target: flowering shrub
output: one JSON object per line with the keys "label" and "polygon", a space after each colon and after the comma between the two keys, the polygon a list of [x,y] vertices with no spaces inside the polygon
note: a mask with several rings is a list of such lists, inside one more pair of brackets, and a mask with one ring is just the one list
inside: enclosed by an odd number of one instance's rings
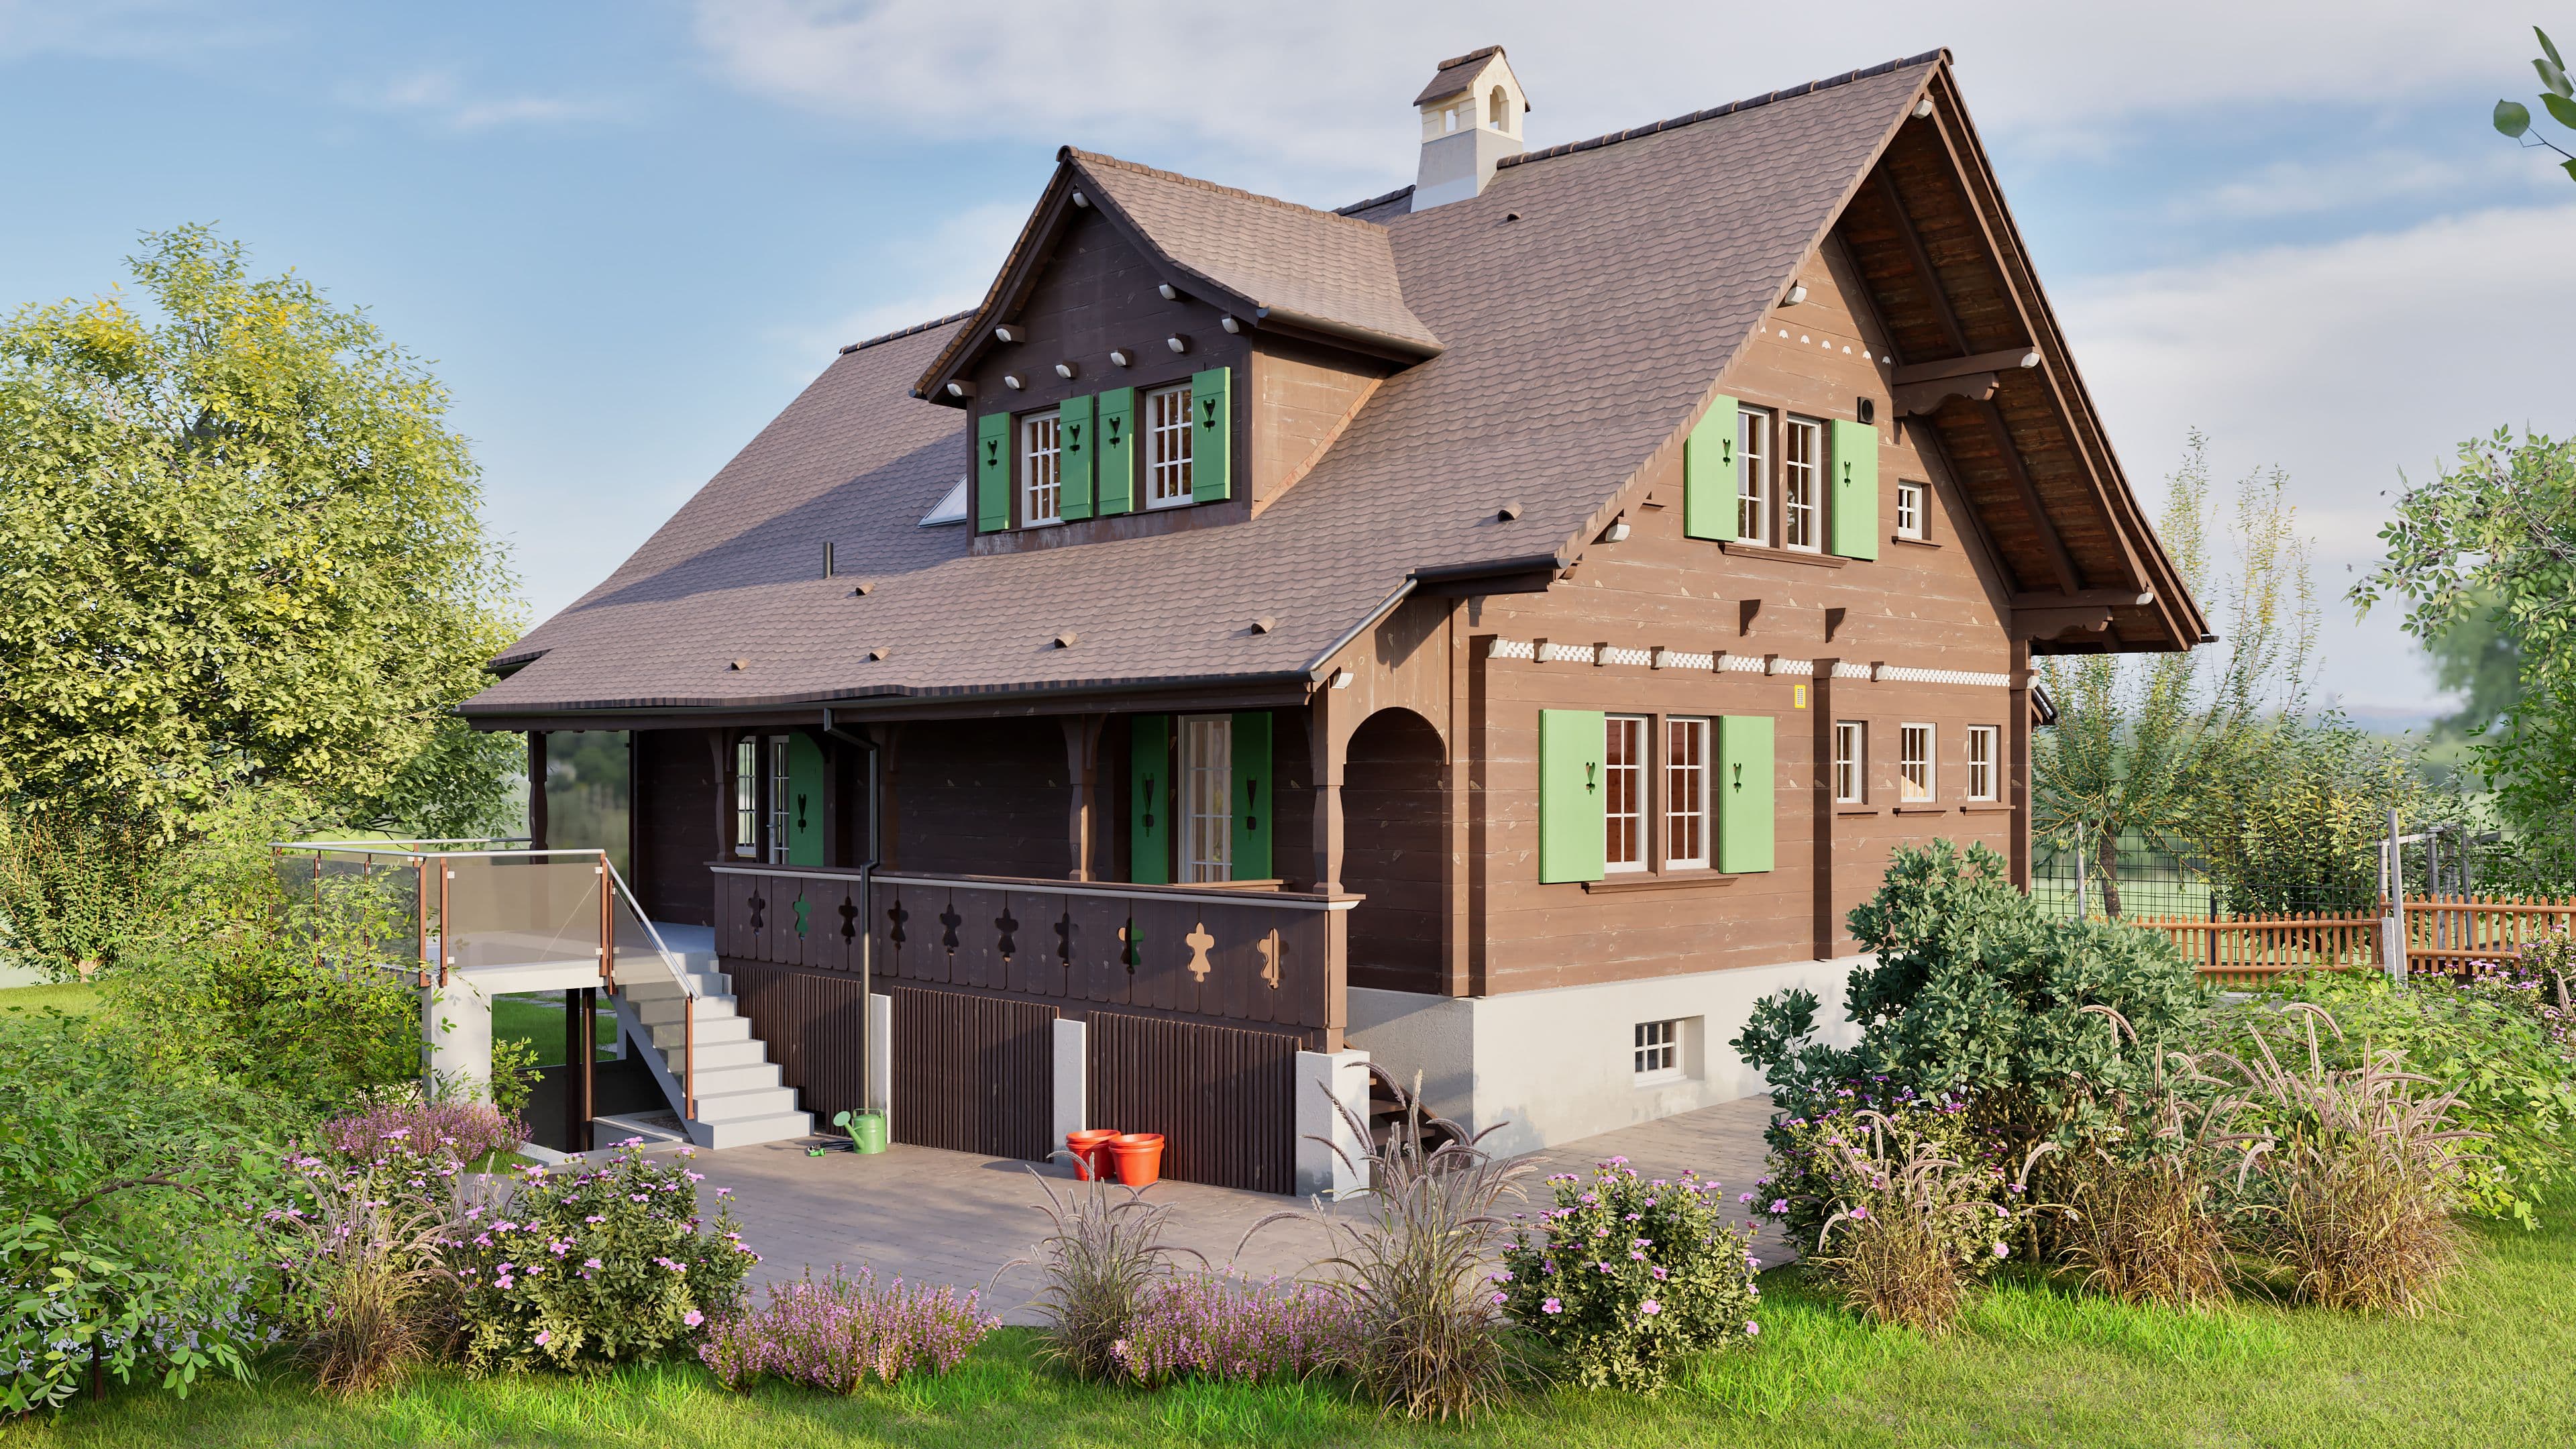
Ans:
{"label": "flowering shrub", "polygon": [[2558,1057],[2576,1063],[2576,938],[2559,929],[2523,946],[2515,960],[2490,964],[2462,986],[2469,994],[2507,1005],[2537,1021]]}
{"label": "flowering shrub", "polygon": [[740,1300],[742,1279],[759,1257],[743,1243],[729,1210],[701,1232],[696,1185],[703,1177],[680,1162],[654,1162],[630,1138],[612,1164],[571,1174],[529,1169],[506,1202],[472,1209],[448,1257],[460,1285],[464,1359],[472,1371],[607,1364],[655,1354],[696,1333],[708,1318],[730,1312]]}
{"label": "flowering shrub", "polygon": [[1001,1320],[977,1314],[978,1295],[970,1290],[961,1299],[952,1287],[907,1286],[899,1279],[880,1287],[867,1267],[849,1279],[837,1267],[819,1283],[808,1273],[794,1283],[772,1284],[766,1305],[710,1323],[698,1356],[727,1387],[740,1389],[764,1375],[843,1394],[855,1394],[871,1374],[889,1384],[906,1373],[945,1374]]}
{"label": "flowering shrub", "polygon": [[1536,1236],[1523,1231],[1503,1254],[1493,1299],[1562,1355],[1585,1385],[1651,1393],[1661,1386],[1678,1358],[1758,1335],[1753,1313],[1758,1295],[1746,1235],[1722,1220],[1717,1203],[1719,1184],[1687,1174],[1680,1182],[1641,1179],[1623,1158],[1611,1158],[1588,1179],[1573,1173],[1550,1177],[1556,1206],[1543,1214]]}
{"label": "flowering shrub", "polygon": [[338,1154],[362,1165],[382,1160],[391,1152],[471,1164],[494,1152],[511,1150],[527,1138],[525,1126],[515,1115],[505,1114],[487,1104],[468,1101],[410,1102],[381,1105],[327,1122],[319,1135]]}
{"label": "flowering shrub", "polygon": [[1146,1292],[1112,1352],[1119,1376],[1142,1387],[1155,1387],[1185,1376],[1248,1382],[1275,1376],[1301,1377],[1345,1363],[1356,1347],[1355,1319],[1337,1294],[1319,1285],[1282,1286],[1276,1278],[1256,1286],[1228,1277],[1177,1276],[1163,1279]]}
{"label": "flowering shrub", "polygon": [[285,1285],[283,1318],[301,1337],[299,1350],[323,1387],[346,1395],[363,1392],[441,1345],[453,1294],[443,1254],[459,1228],[452,1187],[460,1166],[452,1155],[426,1156],[412,1148],[410,1128],[395,1127],[341,1163],[308,1153],[291,1158],[289,1167],[300,1188],[295,1200],[262,1215]]}
{"label": "flowering shrub", "polygon": [[1976,1128],[1965,1103],[1948,1095],[1920,1096],[1910,1087],[1889,1087],[1882,1076],[1845,1083],[1812,1115],[1775,1118],[1766,1133],[1768,1174],[1758,1180],[1750,1201],[1755,1212],[1780,1224],[1791,1241],[1810,1245],[1826,1220],[1846,1201],[1864,1201],[1873,1185],[1841,1148],[1868,1135],[1871,1118],[1883,1122],[1901,1155],[1919,1141],[1968,1168],[1957,1188],[1983,1187],[1986,1196],[2001,1203],[2010,1196],[2008,1174],[2000,1164],[2002,1149],[1991,1135]]}

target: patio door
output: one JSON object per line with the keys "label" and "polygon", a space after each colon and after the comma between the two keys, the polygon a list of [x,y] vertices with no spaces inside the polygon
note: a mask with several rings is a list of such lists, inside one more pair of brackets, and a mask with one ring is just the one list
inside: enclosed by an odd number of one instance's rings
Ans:
{"label": "patio door", "polygon": [[1194,884],[1271,879],[1273,797],[1271,715],[1263,710],[1222,714],[1137,717],[1132,721],[1128,821],[1131,881]]}

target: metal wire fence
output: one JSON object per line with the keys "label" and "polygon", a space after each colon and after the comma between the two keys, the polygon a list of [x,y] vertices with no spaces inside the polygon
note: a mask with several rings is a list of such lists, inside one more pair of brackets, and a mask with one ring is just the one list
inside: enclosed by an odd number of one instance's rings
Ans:
{"label": "metal wire fence", "polygon": [[[2223,920],[2254,916],[2367,914],[2378,910],[2391,893],[2384,838],[2337,845],[2319,841],[2272,841],[2220,852],[2197,840],[2124,833],[2106,848],[2097,836],[2078,848],[2063,842],[2034,841],[2031,895],[2049,909],[2068,916]],[[2395,893],[2405,897],[2435,897],[2532,888],[2515,873],[2516,853],[2493,832],[2477,834],[2451,824],[2401,828]]]}

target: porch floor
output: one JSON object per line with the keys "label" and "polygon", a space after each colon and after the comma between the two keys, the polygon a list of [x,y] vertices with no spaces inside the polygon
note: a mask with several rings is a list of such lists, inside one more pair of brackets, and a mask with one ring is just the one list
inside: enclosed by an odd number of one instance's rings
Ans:
{"label": "porch floor", "polygon": [[[806,1268],[872,1266],[883,1276],[984,1290],[984,1306],[1013,1322],[1036,1321],[1029,1304],[1039,1285],[1025,1266],[994,1278],[1004,1263],[1028,1254],[1044,1230],[1044,1218],[1030,1207],[1043,1196],[1022,1162],[895,1144],[882,1155],[864,1157],[839,1150],[809,1159],[803,1142],[781,1142],[697,1154],[706,1188],[727,1187],[746,1241],[765,1256],[752,1282],[794,1279]],[[1735,1197],[1760,1177],[1769,1100],[1758,1096],[1562,1144],[1533,1155],[1535,1170],[1527,1182],[1532,1202],[1545,1202],[1544,1175],[1586,1170],[1597,1160],[1620,1155],[1647,1177],[1676,1177],[1687,1167],[1722,1181],[1729,1220],[1748,1216]],[[1263,1230],[1238,1257],[1237,1244],[1261,1216],[1302,1204],[1281,1196],[1167,1181],[1149,1196],[1175,1205],[1168,1241],[1256,1277],[1293,1276],[1326,1251],[1323,1233],[1308,1223],[1282,1223]],[[1767,1225],[1754,1251],[1770,1265],[1796,1256]],[[1060,1168],[1045,1169],[1059,1193],[1074,1185]]]}

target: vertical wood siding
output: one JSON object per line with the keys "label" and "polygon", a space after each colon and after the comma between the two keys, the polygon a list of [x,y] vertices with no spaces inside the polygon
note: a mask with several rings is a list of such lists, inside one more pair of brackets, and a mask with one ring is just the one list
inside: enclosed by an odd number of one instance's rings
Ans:
{"label": "vertical wood siding", "polygon": [[1087,1070],[1089,1119],[1096,1126],[1162,1134],[1166,1139],[1162,1175],[1178,1180],[1282,1194],[1294,1191],[1296,1037],[1095,1010],[1089,1017]]}
{"label": "vertical wood siding", "polygon": [[928,989],[893,988],[892,1125],[895,1140],[916,1145],[1035,1161],[1046,1159],[1051,1147],[1053,1072],[1052,1025],[1058,1013],[1052,1006]]}
{"label": "vertical wood siding", "polygon": [[730,961],[726,964],[738,1006],[780,1069],[782,1084],[801,1093],[799,1106],[812,1114],[819,1130],[832,1131],[828,1124],[835,1113],[860,1108],[864,1097],[861,1064],[866,1010],[858,979]]}

